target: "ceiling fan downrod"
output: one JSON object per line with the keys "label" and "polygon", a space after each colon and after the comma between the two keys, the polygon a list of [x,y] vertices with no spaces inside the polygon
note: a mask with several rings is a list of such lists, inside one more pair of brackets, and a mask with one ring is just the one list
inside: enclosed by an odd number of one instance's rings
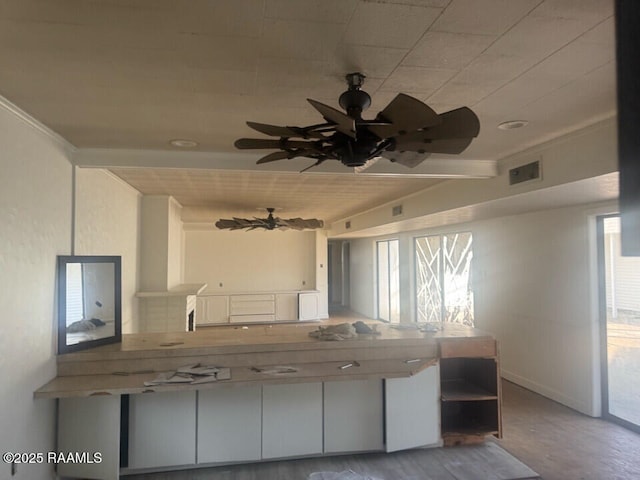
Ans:
{"label": "ceiling fan downrod", "polygon": [[365,75],[358,72],[354,72],[346,75],[345,77],[348,85],[348,90],[342,93],[339,98],[339,104],[347,113],[347,115],[356,120],[362,120],[361,114],[371,105],[371,97],[364,91],[360,89],[364,83]]}

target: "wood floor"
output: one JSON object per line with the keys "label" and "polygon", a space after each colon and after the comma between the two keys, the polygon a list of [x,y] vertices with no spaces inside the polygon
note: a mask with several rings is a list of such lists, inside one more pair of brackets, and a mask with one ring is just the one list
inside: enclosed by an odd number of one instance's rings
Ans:
{"label": "wood floor", "polygon": [[526,480],[539,479],[535,472],[493,442],[488,442],[482,445],[477,445],[448,448],[417,449],[392,453],[375,453],[266,462],[161,473],[126,476],[126,480],[337,480]]}
{"label": "wood floor", "polygon": [[509,382],[503,381],[503,439],[497,442],[504,448],[535,471],[545,480],[623,480],[640,479],[640,435],[608,421],[589,417]]}

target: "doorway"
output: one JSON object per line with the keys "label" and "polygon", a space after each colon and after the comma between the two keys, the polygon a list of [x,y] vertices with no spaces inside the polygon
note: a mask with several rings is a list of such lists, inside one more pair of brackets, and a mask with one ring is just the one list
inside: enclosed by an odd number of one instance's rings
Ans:
{"label": "doorway", "polygon": [[621,257],[620,240],[620,216],[616,215],[598,216],[597,223],[601,331],[603,417],[621,424],[635,431],[640,431],[640,265],[640,257]]}

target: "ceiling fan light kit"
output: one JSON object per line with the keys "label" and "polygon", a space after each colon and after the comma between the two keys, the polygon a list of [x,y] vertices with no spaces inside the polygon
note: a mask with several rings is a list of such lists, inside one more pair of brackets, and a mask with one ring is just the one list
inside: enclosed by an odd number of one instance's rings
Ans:
{"label": "ceiling fan light kit", "polygon": [[365,78],[363,74],[356,72],[345,76],[349,88],[339,96],[339,103],[346,113],[311,99],[307,100],[324,118],[325,122],[305,127],[277,126],[247,121],[249,127],[259,132],[279,139],[261,139],[241,138],[234,143],[237,149],[270,149],[277,150],[259,159],[258,164],[306,156],[317,161],[305,170],[329,160],[337,160],[348,167],[356,167],[361,171],[382,157],[410,168],[415,167],[433,153],[457,155],[465,150],[480,130],[479,120],[473,111],[465,106],[439,115],[420,100],[400,92],[373,120],[362,119],[362,114],[371,104],[371,97],[362,88]]}
{"label": "ceiling fan light kit", "polygon": [[267,208],[268,214],[268,218],[259,218],[255,217],[251,219],[244,219],[235,217],[231,219],[220,219],[214,225],[219,229],[239,230],[244,229],[248,231],[260,228],[267,230],[273,230],[277,229],[284,230],[290,229],[299,230],[323,228],[325,223],[321,220],[315,219],[304,219],[300,218],[284,219],[273,216],[274,208]]}

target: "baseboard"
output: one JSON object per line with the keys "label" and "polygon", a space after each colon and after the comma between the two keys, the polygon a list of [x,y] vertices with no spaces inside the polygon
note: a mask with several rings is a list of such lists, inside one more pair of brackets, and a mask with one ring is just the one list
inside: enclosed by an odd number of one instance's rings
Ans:
{"label": "baseboard", "polygon": [[594,414],[592,406],[583,401],[568,396],[556,390],[509,371],[502,368],[501,371],[501,376],[505,379],[530,390],[571,408],[591,417],[595,417],[598,416]]}

